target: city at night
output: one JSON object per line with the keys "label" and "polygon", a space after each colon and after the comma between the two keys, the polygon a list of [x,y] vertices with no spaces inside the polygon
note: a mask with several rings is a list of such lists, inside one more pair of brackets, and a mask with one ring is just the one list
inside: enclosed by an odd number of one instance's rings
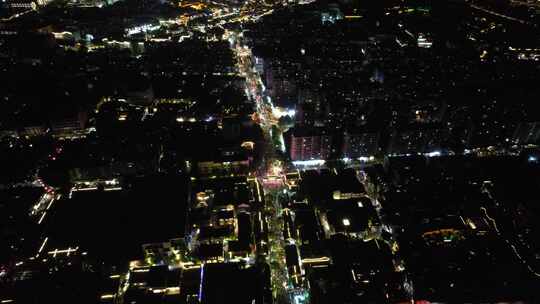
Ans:
{"label": "city at night", "polygon": [[0,304],[489,304],[540,304],[540,194],[540,84],[540,0],[0,0]]}

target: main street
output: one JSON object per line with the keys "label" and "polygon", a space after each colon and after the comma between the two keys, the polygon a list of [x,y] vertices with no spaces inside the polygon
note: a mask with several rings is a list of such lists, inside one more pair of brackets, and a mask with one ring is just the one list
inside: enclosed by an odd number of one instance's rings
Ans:
{"label": "main street", "polygon": [[285,198],[286,186],[282,177],[284,165],[278,158],[276,148],[271,137],[282,134],[272,134],[273,129],[279,132],[279,128],[271,128],[277,124],[277,119],[274,115],[274,107],[269,96],[267,96],[260,74],[254,67],[255,59],[251,49],[245,42],[242,32],[236,31],[227,31],[225,37],[229,42],[237,60],[237,72],[245,78],[245,90],[248,98],[254,104],[256,112],[255,118],[262,129],[264,138],[263,157],[257,176],[263,186],[265,205],[263,213],[268,223],[268,253],[266,259],[271,271],[271,280],[273,297],[277,303],[303,302],[298,299],[306,300],[307,296],[298,297],[297,294],[306,295],[304,288],[295,288],[288,273],[285,254],[286,243],[283,234],[283,217],[282,202]]}
{"label": "main street", "polygon": [[271,139],[271,117],[268,116],[272,113],[267,109],[270,105],[265,102],[265,95],[260,76],[253,67],[254,58],[251,50],[243,41],[242,34],[237,32],[229,32],[226,34],[231,43],[231,47],[237,58],[237,64],[238,72],[245,77],[246,91],[248,97],[255,105],[257,117],[264,134],[265,143],[263,160],[259,169],[258,177],[262,184],[265,195],[264,199],[265,201],[264,215],[268,223],[268,254],[265,261],[270,265],[271,273],[271,280],[273,296],[277,303],[288,303],[287,289],[289,282],[285,260],[284,243],[282,232],[283,222],[281,214],[281,204],[279,198],[279,193],[284,187],[283,182],[279,179],[274,179],[278,183],[269,184],[268,171],[275,160],[275,151]]}

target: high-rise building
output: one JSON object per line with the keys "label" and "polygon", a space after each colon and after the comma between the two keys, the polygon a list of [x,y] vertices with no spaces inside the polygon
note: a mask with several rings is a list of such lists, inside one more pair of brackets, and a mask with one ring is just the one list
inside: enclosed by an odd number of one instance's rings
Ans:
{"label": "high-rise building", "polygon": [[540,122],[530,122],[528,123],[520,123],[516,129],[513,136],[513,140],[512,140],[514,144],[529,144],[538,143],[540,140]]}
{"label": "high-rise building", "polygon": [[373,156],[378,152],[379,134],[378,132],[371,132],[349,131],[344,132],[342,148],[342,158],[356,158],[369,156]]}
{"label": "high-rise building", "polygon": [[10,9],[14,12],[20,12],[28,10],[35,9],[39,8],[39,7],[47,5],[50,1],[51,0],[2,0],[4,1],[0,1],[0,8],[3,8]]}
{"label": "high-rise building", "polygon": [[332,137],[326,130],[318,128],[294,128],[291,133],[290,146],[290,156],[293,161],[320,159],[327,159],[330,157],[332,150]]}
{"label": "high-rise building", "polygon": [[3,7],[14,10],[24,10],[35,9],[37,4],[33,1],[29,0],[7,0],[2,3]]}
{"label": "high-rise building", "polygon": [[448,130],[441,128],[419,128],[417,129],[412,129],[396,131],[392,134],[387,150],[387,154],[406,154],[427,153],[437,151],[443,148],[449,139],[448,134],[449,134]]}

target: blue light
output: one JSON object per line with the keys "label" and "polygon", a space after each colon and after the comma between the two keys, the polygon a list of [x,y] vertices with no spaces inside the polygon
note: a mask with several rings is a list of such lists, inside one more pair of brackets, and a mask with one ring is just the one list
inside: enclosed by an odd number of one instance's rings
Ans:
{"label": "blue light", "polygon": [[441,151],[434,151],[432,152],[431,152],[424,154],[428,157],[437,157],[441,156]]}
{"label": "blue light", "polygon": [[203,301],[202,300],[203,292],[203,288],[204,272],[204,268],[205,264],[204,263],[201,265],[200,276],[200,283],[198,297],[199,302]]}

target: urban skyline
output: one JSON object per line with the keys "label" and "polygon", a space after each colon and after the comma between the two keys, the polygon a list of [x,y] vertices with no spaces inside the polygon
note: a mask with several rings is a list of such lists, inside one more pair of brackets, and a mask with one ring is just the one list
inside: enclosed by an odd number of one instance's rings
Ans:
{"label": "urban skyline", "polygon": [[0,303],[209,303],[283,304],[362,303],[539,303],[540,263],[540,211],[535,191],[540,184],[540,88],[540,5],[534,0],[292,0],[288,1],[102,0],[3,0],[0,4],[0,276]]}

